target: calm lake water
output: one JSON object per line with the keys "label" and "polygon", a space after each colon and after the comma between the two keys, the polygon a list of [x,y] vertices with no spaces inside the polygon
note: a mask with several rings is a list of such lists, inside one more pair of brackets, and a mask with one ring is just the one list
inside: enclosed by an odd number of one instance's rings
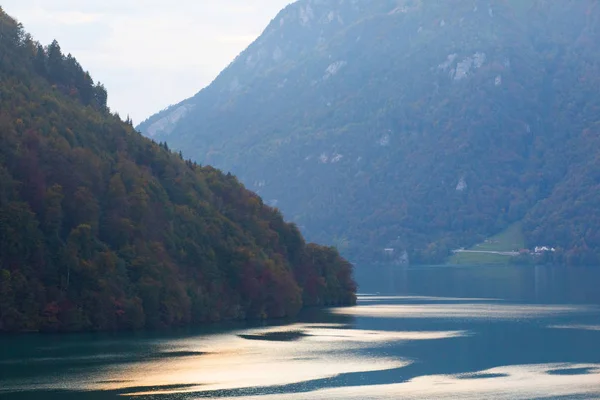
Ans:
{"label": "calm lake water", "polygon": [[307,312],[301,319],[288,324],[216,326],[195,330],[109,335],[85,335],[0,337],[0,396],[3,400],[20,399],[114,399],[124,395],[135,395],[140,399],[200,399],[204,398],[273,400],[280,399],[580,399],[600,398],[600,268],[492,267],[445,267],[405,267],[356,268],[362,296],[357,307]]}

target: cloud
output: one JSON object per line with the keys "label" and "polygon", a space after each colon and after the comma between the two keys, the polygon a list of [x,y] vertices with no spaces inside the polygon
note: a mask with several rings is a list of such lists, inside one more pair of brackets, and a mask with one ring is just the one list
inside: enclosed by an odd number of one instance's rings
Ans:
{"label": "cloud", "polygon": [[35,7],[28,10],[27,15],[29,23],[32,24],[69,25],[89,24],[100,20],[103,16],[103,14],[90,12],[74,11],[52,11],[39,7]]}
{"label": "cloud", "polygon": [[5,0],[2,5],[7,12],[19,20],[36,39],[45,44],[57,39],[65,53],[72,53],[97,81],[103,82],[109,91],[109,106],[123,115],[130,114],[137,123],[157,111],[191,96],[208,84],[246,47],[255,39],[282,8],[292,0],[218,0],[106,0],[102,1],[86,0]]}
{"label": "cloud", "polygon": [[102,18],[102,14],[93,13],[75,12],[58,12],[53,14],[48,14],[49,18],[53,19],[56,23],[68,25],[72,25],[87,24],[98,21]]}

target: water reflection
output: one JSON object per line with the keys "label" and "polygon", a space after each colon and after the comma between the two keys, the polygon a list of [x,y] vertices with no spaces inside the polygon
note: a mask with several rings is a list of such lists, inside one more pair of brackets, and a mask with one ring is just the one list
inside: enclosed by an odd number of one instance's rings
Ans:
{"label": "water reflection", "polygon": [[548,327],[550,328],[557,329],[571,329],[575,330],[594,331],[600,331],[600,325],[552,325]]}
{"label": "water reflection", "polygon": [[511,400],[567,397],[595,398],[600,395],[600,364],[546,364],[544,365],[532,365],[500,367],[469,374],[424,376],[415,378],[407,382],[398,384],[361,386],[319,390],[311,393],[300,393],[266,396],[246,397],[252,400],[285,400],[326,399],[330,400],[375,399],[387,400],[398,399],[429,399],[433,400],[478,399]]}
{"label": "water reflection", "polygon": [[287,325],[212,327],[199,332],[191,330],[134,334],[0,337],[0,396],[3,400],[64,399],[112,400],[124,396],[161,400],[210,398],[291,399],[461,399],[600,398],[600,294],[597,290],[600,269],[580,270],[509,267],[481,268],[424,268],[385,268],[360,279],[363,291],[373,294],[360,296],[356,307],[327,310],[310,310],[297,322]]}
{"label": "water reflection", "polygon": [[425,302],[431,301],[442,302],[458,302],[463,301],[472,302],[477,301],[486,302],[497,301],[501,301],[501,299],[485,298],[469,298],[447,297],[421,296],[385,296],[369,294],[359,294],[358,298],[361,303],[375,302],[388,301],[402,301]]}
{"label": "water reflection", "polygon": [[[68,380],[58,381],[53,375],[45,380],[7,382],[3,390],[20,389],[36,390],[45,389],[112,391],[118,390],[127,395],[123,389],[134,388],[130,394],[143,395],[203,391],[284,385],[313,380],[329,378],[343,374],[397,369],[409,365],[411,361],[396,357],[374,357],[358,351],[365,348],[373,349],[394,342],[424,340],[437,340],[463,336],[467,332],[457,331],[433,331],[389,332],[374,330],[357,330],[334,324],[295,324],[285,327],[272,327],[246,330],[236,335],[231,333],[168,341],[164,343],[155,343],[155,356],[133,364],[119,363],[86,373],[70,372]],[[118,360],[114,355],[103,354],[87,358],[91,362],[110,358]],[[144,392],[139,392],[139,387],[157,387],[161,389]]]}
{"label": "water reflection", "polygon": [[357,268],[356,273],[362,293],[387,294],[399,294],[442,297],[497,298],[509,301],[520,301],[546,303],[575,303],[579,304],[600,303],[600,292],[597,288],[600,277],[600,267],[582,268],[571,268],[539,266],[532,267],[516,266],[439,266],[414,267],[388,265],[380,267],[377,274],[367,267]]}
{"label": "water reflection", "polygon": [[389,304],[359,305],[355,307],[331,310],[333,314],[378,318],[436,318],[440,319],[451,318],[471,319],[475,318],[496,319],[512,319],[535,318],[562,315],[578,312],[583,313],[597,310],[591,307],[561,305],[557,306],[547,305],[515,305],[493,304],[474,304],[466,303],[464,304],[422,304],[416,305],[408,304]]}

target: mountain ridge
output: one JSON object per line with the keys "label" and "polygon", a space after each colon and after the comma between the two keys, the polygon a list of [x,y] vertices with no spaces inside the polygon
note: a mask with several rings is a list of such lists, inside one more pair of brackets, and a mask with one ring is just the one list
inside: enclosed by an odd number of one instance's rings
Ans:
{"label": "mountain ridge", "polygon": [[260,197],[246,189],[235,177],[209,166],[201,166],[171,151],[166,144],[148,140],[135,131],[129,119],[123,121],[106,107],[107,93],[102,84],[94,82],[72,55],[63,55],[57,41],[45,47],[34,41],[18,22],[0,10],[0,332],[49,331],[103,331],[181,326],[222,320],[294,317],[302,307],[351,304],[356,301],[352,267],[335,249],[306,243],[296,226],[285,222],[279,211],[264,204]]}
{"label": "mountain ridge", "polygon": [[[302,25],[307,7],[320,7],[314,21],[322,21],[331,9],[350,16],[356,2],[302,0],[281,11],[261,37],[246,50],[208,87],[180,105],[192,107],[174,123],[166,123],[168,133],[156,127],[156,121],[169,117],[170,111],[155,115],[137,127],[145,134],[164,140],[190,157],[235,172],[240,179],[299,224],[309,238],[338,246],[349,258],[371,261],[383,258],[385,247],[408,252],[414,263],[441,262],[453,249],[474,244],[521,220],[528,245],[549,244],[561,248],[555,262],[581,263],[600,259],[595,211],[588,206],[579,207],[578,218],[568,218],[568,201],[578,204],[572,186],[582,175],[594,175],[597,150],[593,120],[598,101],[594,91],[598,69],[593,44],[598,37],[599,4],[591,0],[572,2],[481,0],[431,1],[374,1],[362,12],[325,32],[319,23]],[[265,54],[294,40],[302,51],[276,66],[269,57],[256,74],[246,63],[261,45]],[[579,188],[588,205],[595,197],[589,186]],[[588,137],[579,136],[587,129]]]}

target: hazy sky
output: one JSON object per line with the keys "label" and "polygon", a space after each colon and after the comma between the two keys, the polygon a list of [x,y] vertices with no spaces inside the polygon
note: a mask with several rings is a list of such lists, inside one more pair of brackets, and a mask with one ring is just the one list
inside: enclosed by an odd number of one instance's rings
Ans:
{"label": "hazy sky", "polygon": [[95,80],[104,83],[109,93],[109,106],[124,117],[129,113],[136,124],[163,108],[193,95],[207,84],[261,33],[267,25],[291,0],[50,0],[3,0],[2,5],[5,11],[24,24],[26,30],[44,45],[57,38],[64,53],[72,53]]}

